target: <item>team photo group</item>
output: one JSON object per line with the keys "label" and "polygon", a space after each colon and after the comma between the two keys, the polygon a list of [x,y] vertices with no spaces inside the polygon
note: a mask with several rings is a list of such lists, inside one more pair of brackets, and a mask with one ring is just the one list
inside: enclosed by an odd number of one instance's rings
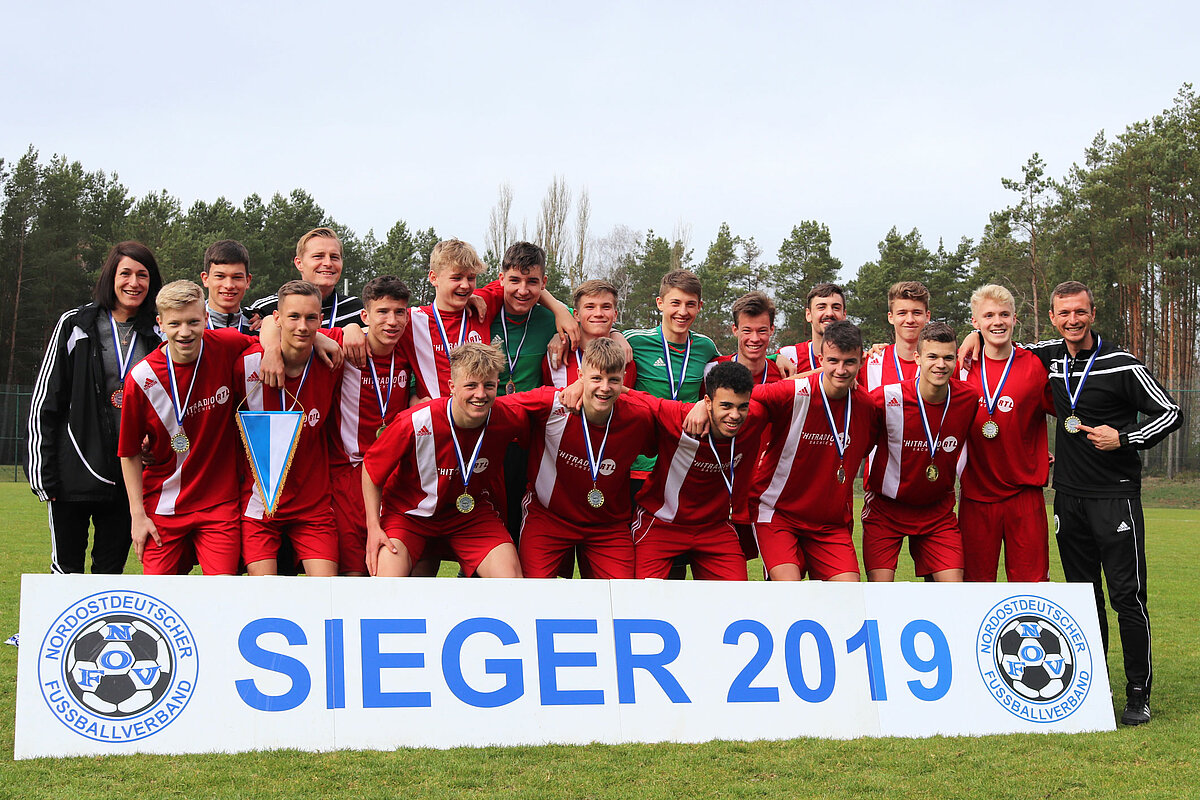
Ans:
{"label": "team photo group", "polygon": [[[1116,616],[1126,675],[1125,725],[1149,722],[1153,677],[1138,450],[1153,447],[1181,425],[1179,407],[1143,364],[1096,329],[1092,289],[1072,280],[1058,285],[1046,300],[1058,340],[1015,346],[1016,303],[1008,288],[994,284],[976,287],[970,301],[972,333],[960,340],[953,325],[937,320],[938,301],[919,281],[899,281],[877,303],[894,329],[893,344],[872,344],[847,317],[845,291],[831,282],[812,286],[805,307],[778,310],[811,326],[809,341],[775,343],[776,306],[763,292],[748,292],[731,307],[736,351],[725,355],[692,325],[704,311],[700,279],[683,268],[663,274],[657,296],[624,301],[656,304],[662,322],[652,329],[619,330],[619,289],[605,280],[586,280],[561,299],[547,292],[546,253],[528,241],[508,246],[494,281],[473,246],[453,238],[436,244],[429,261],[432,304],[410,308],[410,288],[395,276],[375,276],[357,297],[341,293],[342,245],[332,228],[316,228],[299,237],[295,279],[252,303],[250,253],[235,240],[217,241],[206,250],[198,278],[163,284],[153,252],[135,241],[116,244],[100,272],[92,302],[63,313],[48,343],[31,402],[27,472],[32,490],[49,508],[52,572],[83,573],[91,530],[91,572],[120,574],[132,547],[146,574],[265,575],[434,577],[445,560],[466,577],[640,579],[746,580],[754,558],[770,581],[892,581],[905,543],[917,576],[930,581],[996,581],[1001,561],[1010,583],[1050,580],[1049,528],[1043,487],[1055,488],[1052,524],[1066,580],[1093,584],[1104,645],[1108,644],[1104,587]],[[289,412],[294,427],[254,448],[263,412]],[[861,515],[854,515],[854,487],[862,481]],[[1056,428],[1051,457],[1047,418]]]}

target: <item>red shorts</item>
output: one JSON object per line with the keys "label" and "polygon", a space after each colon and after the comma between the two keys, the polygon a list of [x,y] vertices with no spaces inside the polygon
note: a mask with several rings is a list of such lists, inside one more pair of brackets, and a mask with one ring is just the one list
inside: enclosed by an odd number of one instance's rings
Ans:
{"label": "red shorts", "polygon": [[745,560],[750,561],[758,557],[759,552],[753,529],[753,525],[748,522],[738,522],[734,521],[734,527],[738,535],[739,543]]}
{"label": "red shorts", "polygon": [[916,575],[921,578],[943,570],[963,569],[963,554],[962,539],[951,503],[919,507],[906,506],[870,492],[865,502],[862,516],[864,566],[868,572],[875,569],[896,569],[900,549],[905,538],[909,539],[909,550],[916,567]]}
{"label": "red shorts", "polygon": [[197,512],[172,515],[149,514],[162,541],[160,546],[149,538],[143,556],[143,573],[149,575],[164,575],[187,574],[197,560],[205,575],[237,575],[241,543],[238,501],[231,501]]}
{"label": "red shorts", "polygon": [[524,512],[520,537],[519,553],[523,575],[528,578],[551,578],[559,576],[564,559],[577,548],[581,555],[581,563],[587,565],[588,576],[599,579],[634,579],[634,546],[628,526],[607,526],[582,528],[567,522],[543,507],[531,494],[527,493],[523,501]]}
{"label": "red shorts", "polygon": [[338,563],[338,538],[335,530],[333,510],[328,506],[322,506],[297,516],[277,516],[265,519],[241,518],[242,544],[242,555],[246,564],[277,558],[281,535],[287,534],[292,543],[297,563],[307,559],[320,559]]}
{"label": "red shorts", "polygon": [[688,555],[694,578],[705,580],[747,581],[746,560],[738,540],[737,532],[729,521],[723,520],[707,526],[681,525],[663,522],[650,513],[639,507],[636,513],[632,531],[634,543],[635,574],[638,579],[653,578],[666,579],[677,556]]}
{"label": "red shorts", "polygon": [[332,495],[332,505],[338,542],[338,563],[340,574],[355,572],[367,575],[365,555],[366,531],[365,509],[362,488],[362,462],[357,465],[341,465],[334,468],[331,475]]}
{"label": "red shorts", "polygon": [[470,514],[464,514],[454,511],[431,517],[418,517],[405,514],[390,515],[381,520],[386,535],[401,542],[408,552],[411,561],[414,565],[425,556],[441,558],[448,555],[454,558],[468,577],[474,575],[480,563],[497,547],[504,544],[512,545],[513,541],[494,506],[486,499],[478,497],[476,507]]}
{"label": "red shorts", "polygon": [[859,574],[859,562],[849,528],[834,531],[808,529],[793,523],[777,514],[772,521],[755,523],[754,530],[765,568],[768,572],[777,566],[785,564],[797,564],[802,575],[807,574],[811,579],[824,581],[843,573]]}
{"label": "red shorts", "polygon": [[1041,487],[1027,487],[1014,496],[998,502],[981,502],[961,498],[958,511],[964,558],[964,580],[970,581],[995,582],[1001,547],[1003,542],[1006,578],[1010,582],[1048,582],[1049,557],[1048,550],[1048,526],[1044,496]]}

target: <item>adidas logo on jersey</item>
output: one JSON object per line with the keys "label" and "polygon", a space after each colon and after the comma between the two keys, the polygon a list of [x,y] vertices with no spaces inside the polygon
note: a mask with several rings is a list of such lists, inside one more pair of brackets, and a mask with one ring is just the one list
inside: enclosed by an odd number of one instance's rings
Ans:
{"label": "adidas logo on jersey", "polygon": [[887,403],[888,407],[899,407],[900,403],[897,397],[890,397]]}
{"label": "adidas logo on jersey", "polygon": [[562,406],[558,406],[551,414],[552,417],[558,417],[565,416],[569,413],[566,408]]}
{"label": "adidas logo on jersey", "polygon": [[260,377],[256,370],[247,377],[247,382],[252,383],[260,382]]}
{"label": "adidas logo on jersey", "polygon": [[1125,521],[1121,521],[1116,530],[1118,533],[1131,531],[1130,525],[1127,525]]}
{"label": "adidas logo on jersey", "polygon": [[798,392],[798,396],[809,396],[809,386],[807,383],[803,383],[800,388]]}
{"label": "adidas logo on jersey", "polygon": [[432,432],[428,426],[429,425],[423,425],[420,430],[417,431],[416,436],[428,436],[432,435]]}
{"label": "adidas logo on jersey", "polygon": [[152,377],[148,377],[143,384],[143,389],[148,390],[154,386],[158,384]]}
{"label": "adidas logo on jersey", "polygon": [[665,363],[661,357],[659,357],[656,361],[653,366],[658,367],[665,367]]}

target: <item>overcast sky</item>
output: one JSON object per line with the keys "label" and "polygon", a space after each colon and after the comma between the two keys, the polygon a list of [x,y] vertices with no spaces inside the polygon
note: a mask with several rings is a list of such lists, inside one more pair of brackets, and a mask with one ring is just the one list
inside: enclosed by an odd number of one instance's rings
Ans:
{"label": "overcast sky", "polygon": [[1050,2],[1019,3],[345,3],[6,3],[4,48],[0,49],[4,102],[0,155],[13,162],[33,143],[45,158],[60,152],[90,168],[116,172],[135,196],[165,188],[184,202],[306,189],[343,225],[382,237],[397,218],[481,245],[500,183],[513,185],[515,217],[532,220],[554,174],[591,193],[593,234],[601,236],[619,224],[669,235],[680,221],[692,226],[691,244],[699,260],[724,220],[736,235],[754,236],[770,261],[793,225],[808,218],[825,222],[849,279],[891,227],[919,228],[929,246],[980,235],[989,213],[1011,202],[999,178],[1016,176],[1032,152],[1040,152],[1054,177],[1063,175],[1101,128],[1113,134],[1168,107],[1181,84],[1197,80],[1200,3]]}

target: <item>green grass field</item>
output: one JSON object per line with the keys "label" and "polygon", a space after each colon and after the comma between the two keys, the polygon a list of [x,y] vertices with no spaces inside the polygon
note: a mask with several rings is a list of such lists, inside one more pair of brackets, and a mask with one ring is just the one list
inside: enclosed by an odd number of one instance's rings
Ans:
{"label": "green grass field", "polygon": [[[1148,726],[1100,734],[999,736],[971,738],[822,740],[804,739],[778,742],[467,749],[312,754],[289,751],[232,755],[108,757],[12,761],[17,648],[0,646],[0,798],[259,798],[519,796],[557,798],[804,797],[921,798],[1187,798],[1200,796],[1200,585],[1190,572],[1200,558],[1200,544],[1194,536],[1200,512],[1189,508],[1147,509],[1150,606],[1155,627],[1154,721]],[[0,640],[17,631],[20,573],[48,571],[49,555],[45,510],[21,483],[0,483],[0,502],[5,518],[0,540],[5,565],[0,573]],[[1117,653],[1109,660],[1119,688],[1123,683]]]}

